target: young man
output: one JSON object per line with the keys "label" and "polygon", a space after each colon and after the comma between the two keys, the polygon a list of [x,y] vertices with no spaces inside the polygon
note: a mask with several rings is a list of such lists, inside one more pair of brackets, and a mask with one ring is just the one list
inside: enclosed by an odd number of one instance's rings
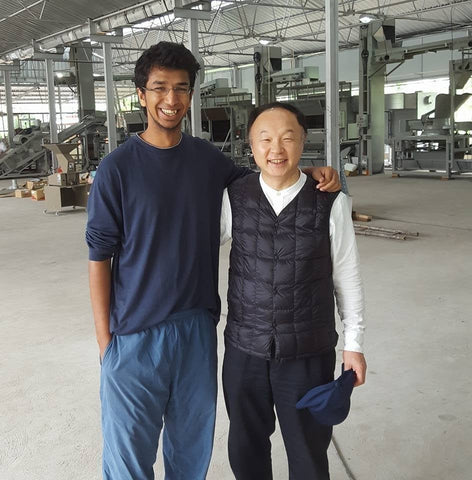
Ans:
{"label": "young man", "polygon": [[[135,67],[135,82],[140,103],[147,113],[148,127],[143,134],[132,137],[103,160],[97,172],[88,203],[89,216],[86,237],[89,248],[90,291],[102,366],[101,373],[102,428],[104,437],[103,475],[106,480],[152,480],[160,431],[164,424],[163,447],[166,478],[186,480],[201,480],[205,478],[211,455],[215,419],[216,385],[216,325],[220,310],[218,291],[219,223],[223,190],[234,180],[249,173],[247,169],[237,167],[210,143],[181,133],[181,123],[188,110],[199,65],[192,54],[183,45],[162,42],[143,52]],[[332,171],[320,171],[318,175],[332,177]],[[329,187],[331,178],[323,183]]]}
{"label": "young man", "polygon": [[229,446],[230,465],[237,480],[271,480],[272,476],[270,435],[275,431],[275,407],[287,453],[291,480],[329,480],[327,453],[333,428],[318,424],[307,410],[296,410],[296,403],[310,388],[333,381],[335,364],[335,347],[338,336],[335,329],[334,292],[344,329],[345,343],[343,357],[346,370],[352,368],[356,374],[356,385],[364,384],[366,365],[362,351],[364,325],[363,318],[363,294],[359,268],[359,261],[348,198],[342,193],[325,193],[313,187],[314,181],[299,170],[298,164],[303,149],[306,131],[305,118],[297,109],[287,104],[274,103],[257,108],[250,117],[248,128],[252,152],[262,174],[241,178],[231,184],[223,200],[222,223],[222,241],[233,237],[230,261],[227,325],[225,331],[226,348],[223,369],[223,383],[228,414],[230,419]]}

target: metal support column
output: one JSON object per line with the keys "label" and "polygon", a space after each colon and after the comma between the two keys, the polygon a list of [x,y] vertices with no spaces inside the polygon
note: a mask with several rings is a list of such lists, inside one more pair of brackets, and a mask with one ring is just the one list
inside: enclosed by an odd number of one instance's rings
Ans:
{"label": "metal support column", "polygon": [[115,115],[115,108],[113,82],[112,61],[112,45],[108,42],[103,42],[104,70],[104,74],[106,97],[107,128],[108,138],[108,154],[117,147],[117,135]]}
{"label": "metal support column", "polygon": [[372,72],[369,76],[369,93],[368,97],[369,109],[369,123],[368,138],[369,136],[367,155],[367,173],[370,175],[383,172],[384,168],[385,142],[385,96],[384,92],[385,86],[385,74],[386,66],[377,67],[378,72]]}
{"label": "metal support column", "polygon": [[62,105],[62,101],[61,94],[60,85],[57,85],[57,94],[59,110],[59,124],[61,131],[63,128],[63,118]]}
{"label": "metal support column", "polygon": [[237,65],[234,65],[232,69],[232,84],[233,88],[241,88],[242,84],[241,80],[241,71],[238,67]]}
{"label": "metal support column", "polygon": [[14,126],[12,98],[10,72],[5,70],[4,72],[5,92],[6,108],[7,118],[8,132],[8,136],[9,148],[13,148]]}
{"label": "metal support column", "polygon": [[325,153],[328,166],[331,166],[340,172],[340,160],[339,129],[339,93],[338,70],[338,0],[325,0],[326,28],[326,77],[325,81],[326,87],[326,108],[325,117],[326,139],[326,148]]}
{"label": "metal support column", "polygon": [[71,46],[70,49],[69,59],[72,69],[77,81],[77,87],[79,114],[79,121],[88,115],[95,115],[95,97],[94,86],[93,67],[92,63],[93,57],[91,44],[87,44],[80,42]]}
{"label": "metal support column", "polygon": [[[49,58],[45,59],[47,87],[48,93],[49,115],[50,143],[58,143],[58,133],[57,129],[56,108],[55,93],[54,78],[54,67],[53,60]],[[54,172],[58,167],[56,155],[52,152],[52,168]]]}
{"label": "metal support column", "polygon": [[450,146],[448,154],[446,154],[446,169],[445,178],[450,179],[451,177],[451,171],[454,164],[455,152],[455,106],[456,84],[456,78],[455,73],[454,62],[453,60],[449,62],[449,85],[450,107],[450,124],[449,137],[446,141]]}
{"label": "metal support column", "polygon": [[362,173],[362,165],[365,160],[366,168],[367,168],[367,162],[368,140],[367,136],[368,126],[368,64],[369,60],[368,41],[368,25],[361,25],[359,32],[359,113],[356,120],[359,128],[359,148],[358,165],[359,173]]}
{"label": "metal support column", "polygon": [[[196,137],[202,137],[200,90],[200,74],[197,74],[191,104],[191,125],[192,135]],[[199,59],[198,32],[198,20],[194,18],[190,18],[188,21],[189,37],[189,49],[196,58]],[[201,62],[201,69],[204,68],[203,62]]]}
{"label": "metal support column", "polygon": [[391,40],[387,38],[384,28],[394,28],[394,20],[385,20],[375,20],[368,24],[360,26],[359,41],[359,114],[357,120],[359,128],[359,158],[360,166],[365,167],[365,174],[370,175],[384,172],[385,127],[385,97],[384,90],[385,84],[386,64],[385,59],[377,59],[375,53],[379,47],[385,49]]}
{"label": "metal support column", "polygon": [[46,75],[48,95],[49,117],[50,139],[50,143],[57,143],[58,141],[57,123],[56,114],[55,88],[54,83],[54,67],[52,59],[45,59],[46,71]]}

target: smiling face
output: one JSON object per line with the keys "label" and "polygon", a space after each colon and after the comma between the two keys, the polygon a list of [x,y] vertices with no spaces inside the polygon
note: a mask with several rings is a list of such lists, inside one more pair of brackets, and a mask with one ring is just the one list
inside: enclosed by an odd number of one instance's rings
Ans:
{"label": "smiling face", "polygon": [[288,187],[295,183],[299,177],[298,165],[304,146],[305,135],[303,127],[299,124],[296,115],[282,108],[275,108],[262,112],[254,122],[249,133],[251,146],[255,161],[260,169],[264,181],[273,188],[280,190]]}
{"label": "smiling face", "polygon": [[[139,99],[141,106],[146,107],[149,132],[158,137],[176,137],[180,138],[181,123],[189,108],[192,95],[191,92],[183,94],[177,90],[190,89],[190,85],[188,72],[184,70],[179,70],[155,67],[150,71],[145,88],[148,90],[137,89]],[[161,88],[170,89],[167,94],[150,90],[150,89]]]}

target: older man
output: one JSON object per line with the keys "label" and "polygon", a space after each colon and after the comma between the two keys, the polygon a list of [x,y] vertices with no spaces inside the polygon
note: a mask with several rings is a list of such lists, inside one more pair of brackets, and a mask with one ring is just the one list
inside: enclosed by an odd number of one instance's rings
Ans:
{"label": "older man", "polygon": [[295,404],[310,388],[333,381],[338,336],[335,329],[334,295],[343,324],[345,341],[343,356],[345,368],[355,370],[357,386],[365,382],[366,365],[362,351],[364,325],[363,318],[363,297],[358,254],[351,218],[349,199],[342,193],[326,193],[314,188],[317,183],[301,172],[298,165],[303,149],[306,132],[305,117],[289,104],[274,103],[257,108],[251,115],[248,128],[252,150],[261,174],[244,177],[233,182],[224,197],[222,216],[222,240],[233,237],[230,261],[227,325],[225,331],[226,348],[223,369],[223,381],[227,410],[230,418],[229,447],[230,464],[237,480],[272,480],[270,435],[275,431],[275,407],[287,453],[291,480],[329,480],[327,453],[333,428],[317,423],[307,411],[296,410]]}

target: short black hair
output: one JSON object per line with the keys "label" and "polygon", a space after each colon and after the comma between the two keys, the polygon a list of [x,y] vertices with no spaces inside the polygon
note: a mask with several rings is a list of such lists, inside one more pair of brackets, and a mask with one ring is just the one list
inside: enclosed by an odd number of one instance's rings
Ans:
{"label": "short black hair", "polygon": [[197,72],[201,69],[200,65],[192,53],[182,44],[162,41],[157,44],[152,46],[143,52],[136,63],[134,73],[134,83],[136,87],[141,89],[145,87],[151,70],[156,67],[180,70],[186,70],[189,76],[190,88],[194,87]]}
{"label": "short black hair", "polygon": [[288,103],[274,102],[257,107],[251,111],[248,120],[248,125],[247,127],[248,137],[253,124],[259,115],[268,110],[278,108],[287,110],[295,115],[299,124],[303,129],[306,135],[307,131],[307,123],[305,115],[296,107]]}

